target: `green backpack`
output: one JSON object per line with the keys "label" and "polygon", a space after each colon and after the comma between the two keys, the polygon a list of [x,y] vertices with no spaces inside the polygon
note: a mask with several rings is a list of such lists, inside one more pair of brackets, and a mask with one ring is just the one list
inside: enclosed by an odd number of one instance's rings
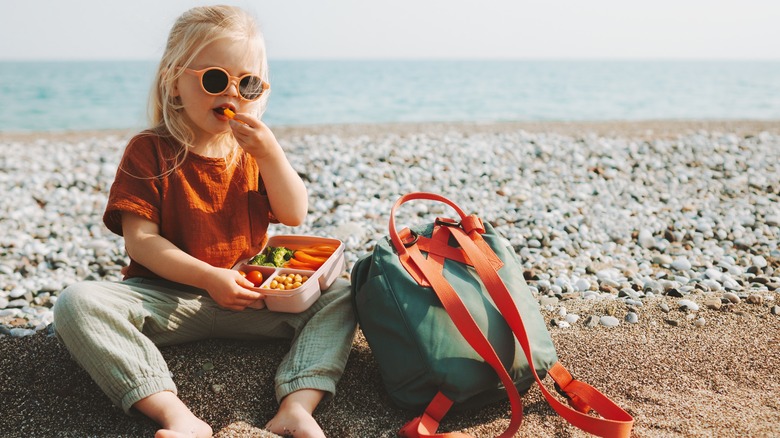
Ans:
{"label": "green backpack", "polygon": [[[400,407],[426,412],[402,428],[402,436],[429,436],[422,433],[438,422],[449,409],[474,409],[509,397],[514,416],[505,436],[514,435],[522,420],[522,403],[519,396],[537,381],[547,397],[549,393],[539,382],[549,373],[553,377],[559,390],[578,411],[573,410],[549,395],[553,407],[573,423],[588,421],[578,416],[604,420],[584,414],[603,402],[584,394],[573,393],[565,388],[574,380],[559,363],[554,346],[538,304],[524,280],[522,263],[508,241],[496,233],[493,227],[473,215],[469,216],[448,199],[429,193],[414,193],[402,196],[391,210],[389,236],[376,243],[373,252],[360,258],[351,270],[352,294],[359,324],[378,363],[384,385],[391,400]],[[444,202],[458,212],[459,220],[439,218],[431,223],[397,232],[394,222],[395,211],[401,204],[416,199]],[[620,435],[631,429],[632,418],[615,405],[619,411]]]}

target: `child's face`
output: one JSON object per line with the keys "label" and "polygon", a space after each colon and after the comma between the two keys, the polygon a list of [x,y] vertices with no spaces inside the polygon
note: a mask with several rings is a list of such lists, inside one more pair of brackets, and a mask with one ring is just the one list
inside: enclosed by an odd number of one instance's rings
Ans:
{"label": "child's face", "polygon": [[[216,108],[227,106],[231,107],[235,112],[250,112],[256,103],[241,99],[237,89],[237,84],[231,83],[225,91],[220,94],[212,95],[205,92],[201,86],[199,75],[183,73],[177,80],[175,94],[180,97],[186,117],[195,133],[195,146],[209,141],[215,136],[229,130],[229,119],[222,114],[215,112]],[[261,62],[255,57],[246,55],[253,52],[251,45],[246,41],[239,41],[228,39],[222,39],[214,42],[205,47],[192,62],[189,68],[197,70],[213,67],[219,67],[225,70],[232,76],[239,77],[246,74],[260,75]]]}

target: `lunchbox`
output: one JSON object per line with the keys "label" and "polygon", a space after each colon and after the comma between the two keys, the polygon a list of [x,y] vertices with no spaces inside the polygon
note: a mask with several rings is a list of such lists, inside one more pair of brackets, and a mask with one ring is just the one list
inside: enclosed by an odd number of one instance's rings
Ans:
{"label": "lunchbox", "polygon": [[[327,259],[316,271],[248,264],[251,258],[243,260],[235,265],[234,269],[245,272],[255,270],[260,271],[263,277],[263,281],[259,287],[249,288],[262,294],[266,297],[252,303],[249,307],[259,309],[266,307],[270,310],[276,312],[299,313],[309,308],[320,296],[322,291],[326,290],[346,269],[346,264],[344,254],[344,244],[340,240],[315,236],[301,235],[278,235],[270,237],[265,247],[283,247],[293,250],[300,249],[322,244],[337,246],[336,250]],[[276,277],[283,274],[297,274],[309,277],[302,285],[293,289],[283,290],[272,289],[268,286]]]}

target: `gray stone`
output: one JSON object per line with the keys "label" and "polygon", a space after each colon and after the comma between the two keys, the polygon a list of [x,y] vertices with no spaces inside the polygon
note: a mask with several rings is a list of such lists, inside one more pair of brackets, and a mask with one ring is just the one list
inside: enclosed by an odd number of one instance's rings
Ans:
{"label": "gray stone", "polygon": [[607,315],[603,316],[599,319],[600,324],[605,326],[608,327],[614,327],[619,325],[619,321],[616,317]]}

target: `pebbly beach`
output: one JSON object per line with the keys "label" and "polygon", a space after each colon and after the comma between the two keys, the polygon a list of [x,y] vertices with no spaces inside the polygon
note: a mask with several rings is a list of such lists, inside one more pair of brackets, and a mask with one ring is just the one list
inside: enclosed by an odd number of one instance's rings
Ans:
{"label": "pebbly beach", "polygon": [[[400,195],[414,191],[437,192],[491,223],[511,244],[523,262],[524,276],[540,304],[562,362],[579,378],[605,393],[635,417],[634,436],[776,436],[780,422],[780,247],[780,121],[646,121],[626,122],[340,125],[272,128],[309,189],[309,216],[300,227],[271,226],[270,234],[312,234],[344,241],[348,269],[386,235],[390,209]],[[133,131],[85,132],[0,134],[0,433],[8,437],[152,436],[156,426],[146,418],[126,416],[110,403],[51,333],[52,309],[62,288],[85,279],[118,281],[127,260],[122,239],[102,225],[103,208],[122,152]],[[261,429],[276,409],[271,381],[286,346],[279,342],[253,343],[215,340],[162,348],[183,401],[212,425],[217,437],[276,436]],[[416,414],[393,407],[384,393],[379,372],[365,339],[359,333],[336,396],[315,413],[329,437],[390,437]],[[522,436],[586,436],[549,409],[537,388],[526,394]],[[508,423],[508,403],[498,403],[480,411],[451,414],[441,428],[484,437],[500,434]],[[395,223],[406,227],[453,213],[424,202],[413,202],[399,210]]]}

